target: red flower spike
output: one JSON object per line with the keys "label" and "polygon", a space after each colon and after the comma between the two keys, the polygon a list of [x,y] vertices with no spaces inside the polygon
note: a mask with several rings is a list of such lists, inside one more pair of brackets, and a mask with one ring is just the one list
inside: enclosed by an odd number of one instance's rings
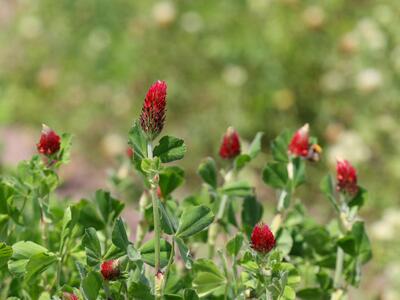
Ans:
{"label": "red flower spike", "polygon": [[79,300],[79,299],[76,295],[72,293],[64,292],[63,295],[63,299],[66,300]]}
{"label": "red flower spike", "polygon": [[220,157],[224,159],[232,159],[239,155],[241,151],[241,147],[238,133],[236,131],[233,127],[229,127],[223,137],[219,152]]}
{"label": "red flower spike", "polygon": [[159,135],[163,128],[165,119],[166,101],[166,96],[167,86],[164,81],[157,81],[149,89],[145,98],[142,110],[140,117],[140,123],[143,130],[147,135],[150,140],[152,140]]}
{"label": "red flower spike", "polygon": [[42,132],[40,138],[38,145],[37,143],[37,148],[38,152],[47,156],[53,155],[53,154],[57,153],[60,149],[60,144],[61,140],[60,136],[55,133],[52,129],[47,126],[43,124]]}
{"label": "red flower spike", "polygon": [[121,273],[119,269],[119,264],[118,260],[110,260],[103,262],[101,265],[101,272],[104,279],[110,281],[118,279],[120,277]]}
{"label": "red flower spike", "polygon": [[268,225],[262,223],[255,225],[255,226],[252,232],[251,237],[251,247],[256,251],[262,254],[266,254],[271,251],[274,247],[276,242],[273,234],[268,226]]}
{"label": "red flower spike", "polygon": [[339,192],[342,192],[347,193],[351,195],[355,195],[358,191],[359,188],[357,184],[357,174],[355,168],[346,160],[337,160],[336,170],[337,172],[337,187],[336,187]]}
{"label": "red flower spike", "polygon": [[310,125],[306,124],[298,130],[296,132],[293,136],[288,147],[289,152],[293,155],[295,156],[308,157],[309,151],[309,126]]}

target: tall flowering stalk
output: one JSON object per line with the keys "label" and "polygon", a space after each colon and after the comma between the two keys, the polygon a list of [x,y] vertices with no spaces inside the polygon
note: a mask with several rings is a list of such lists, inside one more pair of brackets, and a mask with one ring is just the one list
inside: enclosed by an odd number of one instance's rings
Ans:
{"label": "tall flowering stalk", "polygon": [[[233,159],[240,155],[241,151],[240,137],[236,130],[232,127],[228,127],[228,128],[222,139],[220,146],[219,153],[220,157],[225,160],[228,160],[231,165],[229,169],[224,177],[224,184],[231,182],[235,174],[233,167]],[[221,199],[221,200],[215,219],[214,223],[209,227],[209,256],[210,258],[214,257],[215,251],[215,244],[217,239],[218,233],[218,223],[223,217],[228,199],[228,195],[224,194]]]}
{"label": "tall flowering stalk", "polygon": [[[147,138],[147,159],[153,159],[153,147],[152,142],[161,132],[164,126],[166,105],[166,98],[167,86],[164,81],[158,81],[152,85],[148,91],[144,101],[142,111],[140,117],[140,125]],[[156,298],[160,298],[162,293],[163,280],[160,265],[160,248],[161,230],[158,200],[157,191],[159,187],[159,176],[156,172],[148,176],[148,180],[150,184],[150,193],[152,201],[153,211],[153,219],[155,239],[155,288]]]}

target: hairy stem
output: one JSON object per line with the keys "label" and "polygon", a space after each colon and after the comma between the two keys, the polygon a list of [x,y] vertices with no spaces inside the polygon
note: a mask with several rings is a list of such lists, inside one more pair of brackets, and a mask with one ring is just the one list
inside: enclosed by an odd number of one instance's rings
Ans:
{"label": "hairy stem", "polygon": [[336,289],[340,288],[341,284],[341,280],[343,268],[344,258],[344,254],[343,250],[339,247],[337,249],[337,254],[335,271],[334,280],[334,286]]}
{"label": "hairy stem", "polygon": [[[151,184],[150,193],[152,201],[153,211],[154,236],[155,244],[155,279],[157,283],[158,272],[159,274],[160,270],[160,244],[161,232],[160,221],[158,201],[157,194],[158,181],[153,178],[149,178]],[[153,158],[152,144],[148,141],[147,150],[148,154],[148,158]],[[162,296],[162,289],[156,289],[155,298],[159,300]]]}

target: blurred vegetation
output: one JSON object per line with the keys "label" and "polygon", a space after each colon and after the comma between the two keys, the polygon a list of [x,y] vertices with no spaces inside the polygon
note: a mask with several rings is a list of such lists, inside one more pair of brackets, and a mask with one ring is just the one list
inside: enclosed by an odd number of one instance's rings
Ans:
{"label": "blurred vegetation", "polygon": [[[400,226],[399,218],[398,185],[400,178],[400,37],[400,2],[396,0],[320,1],[278,0],[161,1],[95,0],[2,0],[0,6],[0,125],[5,126],[21,125],[39,129],[42,122],[58,130],[75,133],[75,143],[93,164],[98,164],[106,157],[124,151],[127,130],[140,109],[147,88],[157,79],[166,80],[169,86],[166,131],[185,137],[189,148],[186,165],[192,175],[202,156],[216,154],[221,135],[230,124],[236,127],[244,139],[252,137],[256,131],[266,131],[265,147],[269,146],[269,140],[285,128],[297,128],[306,122],[310,123],[313,134],[319,137],[324,148],[325,162],[331,165],[337,156],[346,157],[360,168],[360,182],[369,189],[368,217],[376,222],[371,227],[378,241],[394,239]],[[375,272],[400,273],[400,262],[391,266],[390,272],[382,267],[389,262],[379,257],[377,265],[370,268]],[[386,242],[379,242],[376,247],[376,254],[382,253]],[[392,236],[381,236],[392,231]]]}

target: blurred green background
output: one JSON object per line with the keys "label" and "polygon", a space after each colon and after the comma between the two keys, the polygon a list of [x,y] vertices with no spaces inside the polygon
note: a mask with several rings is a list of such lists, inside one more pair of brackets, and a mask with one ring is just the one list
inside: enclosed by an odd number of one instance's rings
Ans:
{"label": "blurred green background", "polygon": [[[183,163],[187,171],[189,185],[196,182],[195,169],[203,156],[216,155],[221,136],[229,125],[233,125],[245,140],[250,140],[257,131],[265,131],[264,145],[267,152],[270,139],[286,128],[293,130],[308,122],[324,148],[324,161],[315,168],[315,183],[319,180],[319,170],[334,164],[336,156],[347,158],[358,167],[360,182],[369,189],[369,200],[364,211],[374,246],[374,260],[367,268],[363,289],[355,294],[354,299],[400,299],[400,207],[397,193],[400,171],[400,0],[335,0],[327,1],[283,0],[156,1],[144,0],[0,0],[0,128],[3,165],[15,165],[17,160],[31,153],[43,122],[58,131],[74,133],[75,165],[68,173],[76,182],[71,189],[82,190],[85,186],[84,180],[91,182],[90,188],[102,184],[104,169],[112,164],[116,155],[125,151],[127,133],[132,122],[138,115],[147,89],[158,78],[168,83],[168,111],[165,132],[185,138],[189,151]],[[330,208],[324,199],[306,199],[318,208],[312,213],[323,214]],[[265,163],[264,159],[253,168],[259,172]]]}

